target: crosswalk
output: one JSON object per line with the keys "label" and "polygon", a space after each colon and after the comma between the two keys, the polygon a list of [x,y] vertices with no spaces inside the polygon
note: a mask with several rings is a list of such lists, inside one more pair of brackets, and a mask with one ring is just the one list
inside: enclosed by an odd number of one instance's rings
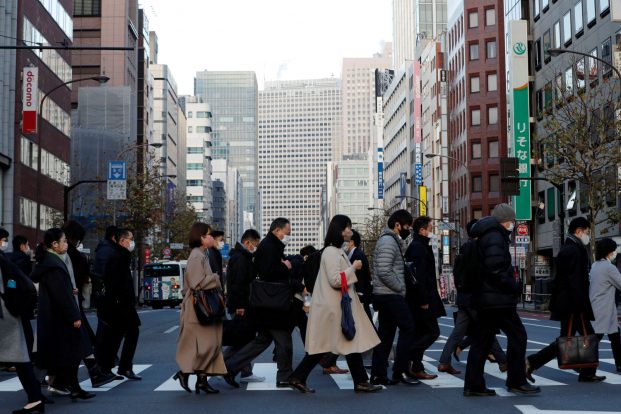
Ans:
{"label": "crosswalk", "polygon": [[[141,373],[146,378],[152,376],[158,378],[155,382],[160,384],[154,387],[150,385],[151,391],[158,392],[183,392],[178,382],[173,379],[174,371],[171,364],[166,364],[166,371],[154,364],[136,364],[133,369],[137,374]],[[425,355],[423,363],[427,372],[438,375],[436,379],[423,382],[420,387],[435,389],[462,389],[464,385],[464,375],[465,367],[461,365],[455,365],[462,370],[462,374],[456,376],[443,373],[437,371],[438,362],[435,358]],[[571,370],[560,370],[554,360],[540,369],[535,376],[536,385],[544,387],[563,386],[576,383],[578,374]],[[254,363],[253,368],[253,374],[267,378],[264,382],[242,385],[242,390],[251,392],[270,391],[293,391],[288,388],[276,388],[276,375],[277,369],[275,363]],[[514,396],[501,386],[506,378],[506,374],[500,372],[497,364],[486,363],[485,370],[487,381],[490,387],[496,390],[500,397]],[[608,384],[617,385],[621,384],[621,375],[615,372],[614,358],[601,358],[598,375],[604,375],[608,378],[604,382]],[[335,374],[328,376],[328,382],[340,390],[352,390],[354,385],[350,374]],[[99,388],[92,388],[89,380],[82,381],[81,385],[85,390],[98,393],[111,391],[128,381],[124,379],[112,382]],[[22,389],[21,385],[16,377],[0,377],[0,392],[16,392]],[[347,368],[345,361],[339,361],[338,365],[342,368]],[[312,381],[318,383],[323,380],[313,379]]]}

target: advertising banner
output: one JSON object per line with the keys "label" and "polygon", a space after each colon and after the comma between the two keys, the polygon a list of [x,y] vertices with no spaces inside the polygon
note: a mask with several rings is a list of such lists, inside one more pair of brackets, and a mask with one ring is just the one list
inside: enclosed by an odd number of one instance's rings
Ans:
{"label": "advertising banner", "polygon": [[37,118],[39,101],[38,96],[38,67],[26,67],[23,69],[22,86],[22,132],[25,134],[37,134]]}

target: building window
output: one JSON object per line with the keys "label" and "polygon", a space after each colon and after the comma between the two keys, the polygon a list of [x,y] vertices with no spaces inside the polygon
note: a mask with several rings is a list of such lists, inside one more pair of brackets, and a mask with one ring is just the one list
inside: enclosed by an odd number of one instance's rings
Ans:
{"label": "building window", "polygon": [[193,128],[192,126],[188,126],[188,133],[192,133],[193,132]]}
{"label": "building window", "polygon": [[23,136],[21,138],[21,143],[20,147],[21,151],[21,163],[33,169],[37,170],[38,158],[38,147],[35,143]]}
{"label": "building window", "polygon": [[576,62],[576,87],[579,94],[585,92],[586,80],[586,70],[585,57]]}
{"label": "building window", "polygon": [[556,77],[555,84],[555,88],[554,99],[556,100],[556,104],[558,107],[561,103],[565,92],[563,89],[563,75],[559,73]]}
{"label": "building window", "polygon": [[573,82],[573,68],[571,67],[565,70],[565,90],[567,94],[573,94],[574,89]]}
{"label": "building window", "polygon": [[480,92],[480,80],[479,76],[473,76],[471,77],[470,78],[470,93],[476,93]]}
{"label": "building window", "polygon": [[543,117],[543,89],[538,89],[535,94],[536,104],[536,115],[539,120]]}
{"label": "building window", "polygon": [[595,0],[586,0],[587,23],[587,27],[591,27],[595,24],[596,16],[596,9]]}
{"label": "building window", "polygon": [[497,74],[495,73],[491,73],[493,74],[487,74],[487,90],[488,92],[497,91],[498,87]]}
{"label": "building window", "polygon": [[[73,15],[76,17],[97,16],[101,16],[101,0],[74,0],[74,11]],[[44,3],[50,3],[48,2],[41,2]]]}
{"label": "building window", "polygon": [[482,177],[480,176],[476,176],[472,177],[472,192],[475,193],[481,193],[482,191]]}
{"label": "building window", "polygon": [[542,53],[541,46],[541,39],[537,39],[535,42],[535,54],[534,59],[535,63],[535,67],[537,70],[541,69],[542,64],[541,61],[541,51]]}
{"label": "building window", "polygon": [[480,109],[476,108],[478,109],[471,109],[471,126],[479,126],[480,124]]}
{"label": "building window", "polygon": [[476,43],[471,43],[469,46],[470,61],[477,60],[479,59],[479,46],[478,42],[474,42]]}
{"label": "building window", "polygon": [[588,63],[588,78],[592,86],[598,79],[598,60],[594,59],[598,57],[598,48],[595,48],[590,51],[590,55],[594,57],[594,58],[590,58],[587,59]]}
{"label": "building window", "polygon": [[540,14],[540,0],[535,0],[533,1],[534,5],[534,15],[535,19],[538,19]]}
{"label": "building window", "polygon": [[543,38],[543,54],[544,62],[548,63],[551,59],[551,57],[548,53],[548,50],[552,47],[551,36],[550,30],[548,30],[544,33]]}
{"label": "building window", "polygon": [[191,111],[189,111],[187,115],[187,118],[192,118],[193,116],[193,112]]}
{"label": "building window", "polygon": [[549,0],[542,0],[542,9],[544,13],[549,9]]}
{"label": "building window", "polygon": [[494,40],[486,42],[486,51],[487,59],[494,59],[497,57],[496,46],[496,42],[497,41]]}
{"label": "building window", "polygon": [[500,192],[500,176],[498,175],[491,175],[489,178],[489,191],[497,193]]}
{"label": "building window", "polygon": [[552,81],[545,83],[544,90],[544,107],[545,111],[549,113],[552,109],[553,91]]}
{"label": "building window", "polygon": [[499,156],[499,141],[488,141],[488,158],[498,158]]}
{"label": "building window", "polygon": [[554,24],[553,31],[553,35],[554,39],[553,40],[554,48],[560,48],[561,46],[561,36],[560,21],[558,21]]}
{"label": "building window", "polygon": [[577,37],[582,34],[584,28],[583,25],[583,9],[582,0],[580,0],[575,4],[574,11],[574,32],[576,36]]}
{"label": "building window", "polygon": [[498,123],[498,107],[496,106],[491,106],[493,107],[488,107],[488,115],[487,113],[488,119],[488,125],[494,125]]}
{"label": "building window", "polygon": [[469,28],[477,28],[478,26],[478,12],[476,11],[472,11],[470,12],[469,13]]}
{"label": "building window", "polygon": [[604,15],[605,13],[609,11],[610,5],[610,1],[608,0],[600,0],[600,15]]}
{"label": "building window", "polygon": [[489,8],[485,10],[485,16],[486,20],[485,22],[486,26],[494,26],[496,23],[496,16],[495,9],[493,8]]}
{"label": "building window", "polygon": [[474,159],[481,159],[482,156],[481,151],[481,144],[479,143],[472,143],[471,148],[472,153],[471,154],[471,158]]}
{"label": "building window", "polygon": [[601,50],[601,56],[603,60],[609,63],[609,65],[603,65],[603,70],[604,74],[608,73],[612,71],[612,42],[610,37],[603,42],[602,41]]}
{"label": "building window", "polygon": [[567,45],[572,42],[571,41],[572,36],[571,27],[571,11],[568,11],[563,17],[563,41],[565,45]]}

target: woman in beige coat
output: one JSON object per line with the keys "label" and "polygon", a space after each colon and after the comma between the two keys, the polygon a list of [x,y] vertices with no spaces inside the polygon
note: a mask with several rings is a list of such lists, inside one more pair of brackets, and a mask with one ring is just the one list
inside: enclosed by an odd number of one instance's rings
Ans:
{"label": "woman in beige coat", "polygon": [[[370,384],[363,363],[361,354],[377,345],[380,341],[354,289],[354,283],[358,281],[354,272],[362,267],[362,263],[358,260],[351,264],[342,249],[343,243],[348,243],[353,233],[351,220],[345,215],[337,215],[331,220],[324,243],[325,248],[322,254],[320,267],[313,293],[306,334],[305,349],[307,353],[289,379],[290,386],[304,393],[313,393],[313,389],[306,386],[307,377],[326,352],[345,356],[353,379],[355,392],[378,392],[383,387]],[[356,333],[351,341],[346,339],[341,330],[341,273],[345,274],[351,298],[351,304]]]}
{"label": "woman in beige coat", "polygon": [[186,271],[184,276],[183,301],[181,306],[180,327],[176,356],[176,360],[180,369],[174,377],[186,391],[191,392],[188,386],[189,375],[195,373],[198,377],[195,388],[197,394],[201,391],[208,393],[218,393],[219,391],[211,387],[207,380],[208,376],[227,374],[222,352],[222,322],[206,326],[199,323],[193,305],[192,290],[220,288],[221,287],[218,275],[212,272],[205,254],[206,250],[214,245],[214,238],[210,235],[211,229],[206,223],[197,222],[192,227],[189,238],[189,245],[192,250],[188,259]]}

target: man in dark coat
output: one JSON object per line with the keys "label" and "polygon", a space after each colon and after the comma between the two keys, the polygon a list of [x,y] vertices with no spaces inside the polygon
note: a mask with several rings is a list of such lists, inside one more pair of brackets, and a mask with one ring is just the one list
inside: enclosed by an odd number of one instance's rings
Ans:
{"label": "man in dark coat", "polygon": [[516,310],[518,298],[521,293],[521,284],[513,266],[509,249],[510,243],[510,235],[515,225],[516,214],[509,204],[498,204],[492,212],[492,216],[483,218],[472,227],[472,235],[477,241],[483,265],[482,285],[473,292],[472,300],[473,306],[477,311],[473,342],[468,358],[464,387],[464,396],[494,396],[497,392],[486,387],[484,376],[484,365],[498,329],[502,330],[508,338],[508,367],[506,385],[509,391],[524,394],[539,393],[540,389],[527,383],[525,375],[525,356],[527,340],[526,331]]}
{"label": "man in dark coat", "polygon": [[413,221],[413,238],[405,254],[405,262],[412,262],[416,271],[416,279],[418,283],[415,287],[406,293],[406,298],[415,322],[415,339],[412,345],[411,359],[412,363],[411,376],[421,380],[437,379],[437,375],[426,373],[422,361],[425,351],[438,339],[440,332],[437,318],[447,315],[439,295],[437,285],[435,260],[433,250],[430,244],[432,228],[432,223],[429,217],[422,216]]}
{"label": "man in dark coat", "polygon": [[[583,336],[582,319],[586,330],[586,334],[594,334],[590,321],[595,320],[589,297],[589,274],[591,262],[590,253],[587,247],[590,242],[590,223],[583,217],[577,217],[570,222],[569,229],[569,234],[556,259],[556,275],[553,282],[550,304],[551,319],[561,322],[560,336],[568,336],[569,322],[573,319],[572,330],[569,335],[576,333]],[[526,374],[528,379],[533,382],[532,372],[557,357],[557,346],[555,341],[535,354],[529,356],[526,361]],[[578,378],[579,382],[601,382],[607,378],[603,376],[597,376],[595,368],[585,368],[580,370],[580,374]]]}
{"label": "man in dark coat", "polygon": [[26,275],[30,275],[32,271],[32,263],[31,250],[28,241],[26,237],[20,235],[16,235],[12,241],[13,251],[7,254],[8,259],[14,264]]}
{"label": "man in dark coat", "polygon": [[214,237],[215,245],[207,250],[206,249],[206,254],[208,258],[211,270],[219,276],[221,284],[221,286],[225,286],[225,282],[223,279],[223,259],[221,251],[224,246],[224,231],[215,230],[210,234]]}
{"label": "man in dark coat", "polygon": [[[278,370],[277,375],[277,387],[289,387],[288,379],[292,372],[292,331],[293,323],[291,312],[280,312],[271,310],[251,308],[249,315],[256,324],[259,330],[257,337],[245,346],[226,362],[228,374],[223,377],[232,387],[240,387],[235,381],[236,374],[258,356],[274,342],[275,346],[275,358]],[[292,286],[291,269],[291,263],[285,259],[284,252],[285,246],[289,242],[291,227],[289,220],[285,218],[277,218],[272,222],[269,232],[259,245],[254,257],[254,264],[259,279],[267,282],[280,283],[290,286],[293,293],[296,289]]]}
{"label": "man in dark coat", "polygon": [[91,281],[93,286],[91,300],[95,307],[97,306],[97,301],[104,295],[104,288],[103,279],[104,269],[106,264],[114,254],[115,250],[114,246],[116,242],[115,238],[116,226],[108,226],[106,229],[104,239],[100,241],[95,250],[95,259]]}
{"label": "man in dark coat", "polygon": [[348,255],[349,261],[353,264],[355,260],[360,260],[362,263],[362,267],[360,270],[356,270],[356,277],[358,281],[355,285],[355,289],[366,312],[370,319],[372,320],[372,315],[370,307],[372,300],[372,281],[369,263],[367,258],[364,252],[361,248],[361,237],[359,232],[355,230],[352,230],[353,234],[346,252]]}
{"label": "man in dark coat", "polygon": [[136,297],[131,269],[131,254],[135,246],[132,232],[122,228],[115,231],[116,244],[114,246],[114,253],[105,264],[103,278],[105,293],[101,304],[98,308],[98,318],[104,329],[102,337],[102,349],[98,357],[101,368],[107,373],[114,365],[114,360],[122,340],[123,346],[118,368],[118,374],[132,380],[142,379],[133,372],[133,359],[138,342],[140,321],[136,308]]}

